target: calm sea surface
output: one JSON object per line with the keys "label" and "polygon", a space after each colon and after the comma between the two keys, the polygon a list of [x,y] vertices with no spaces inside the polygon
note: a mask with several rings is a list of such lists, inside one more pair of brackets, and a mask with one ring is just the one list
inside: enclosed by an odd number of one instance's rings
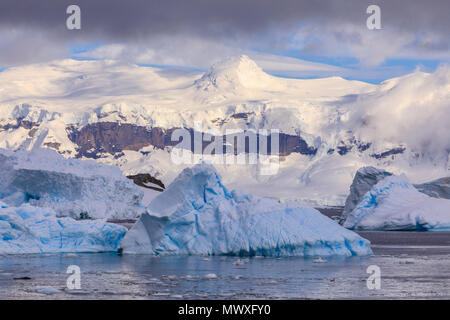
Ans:
{"label": "calm sea surface", "polygon": [[[372,241],[373,256],[329,259],[280,258],[194,257],[161,257],[117,255],[112,253],[94,254],[68,254],[13,256],[0,256],[0,299],[276,299],[394,299],[398,298],[415,299],[450,299],[450,233],[380,232],[365,232],[360,234]],[[377,290],[368,290],[366,281],[369,276],[366,269],[372,265],[379,266],[381,273],[381,288]],[[67,288],[67,268],[72,264],[80,267],[81,289],[71,290]]]}

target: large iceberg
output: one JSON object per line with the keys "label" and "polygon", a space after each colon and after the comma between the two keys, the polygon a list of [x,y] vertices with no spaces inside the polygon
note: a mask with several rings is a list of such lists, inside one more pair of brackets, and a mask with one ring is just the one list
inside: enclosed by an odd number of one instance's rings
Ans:
{"label": "large iceberg", "polygon": [[360,168],[356,173],[352,183],[350,187],[350,193],[346,200],[344,209],[341,216],[341,222],[345,221],[349,213],[351,213],[354,209],[360,202],[364,195],[375,185],[386,177],[392,175],[392,173],[379,169],[370,166]]}
{"label": "large iceberg", "polygon": [[408,180],[405,175],[397,176],[391,175],[381,180],[366,193],[360,202],[352,212],[347,217],[343,224],[345,228],[360,230],[411,230],[450,231],[450,200],[444,199],[434,198],[418,191]]}
{"label": "large iceberg", "polygon": [[370,243],[353,232],[342,227],[332,220],[324,216],[314,209],[291,204],[283,204],[271,199],[258,197],[237,191],[230,191],[221,183],[221,179],[212,166],[204,163],[183,170],[180,174],[164,192],[154,199],[140,219],[121,242],[120,247],[123,253],[160,255],[169,254],[192,255],[251,255],[274,256],[330,256],[335,255],[346,256],[371,254]]}
{"label": "large iceberg", "polygon": [[27,204],[17,207],[11,207],[0,201],[0,254],[20,254],[43,253],[82,252],[95,252],[116,251],[119,244],[126,232],[126,228],[115,224],[108,223],[103,219],[78,221],[68,217],[61,218],[57,218],[55,212],[51,209],[34,207]]}
{"label": "large iceberg", "polygon": [[90,160],[66,159],[51,149],[35,149],[31,151],[19,150],[14,152],[0,149],[0,200],[11,206],[19,206],[27,202],[34,206],[51,208],[60,216],[69,216],[75,218],[133,218],[139,216],[142,211],[141,201],[144,193],[130,180],[123,176],[119,168],[100,164]]}

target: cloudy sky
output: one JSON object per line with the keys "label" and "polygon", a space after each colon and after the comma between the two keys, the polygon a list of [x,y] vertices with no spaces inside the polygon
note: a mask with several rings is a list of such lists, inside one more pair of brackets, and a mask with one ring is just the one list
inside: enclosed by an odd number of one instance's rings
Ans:
{"label": "cloudy sky", "polygon": [[[419,68],[425,71],[433,71],[438,65],[450,63],[450,0],[389,0],[385,1],[365,0],[150,0],[58,0],[1,0],[0,5],[0,69],[9,67],[64,58],[87,59],[117,59],[146,66],[157,66],[203,70],[216,61],[228,56],[244,53],[256,60],[265,70],[273,74],[290,77],[319,77],[335,75],[375,82],[407,73]],[[71,4],[77,4],[81,9],[81,30],[68,30],[66,26],[66,8]],[[369,30],[366,25],[367,15],[366,10],[371,3],[381,7],[381,30]]]}

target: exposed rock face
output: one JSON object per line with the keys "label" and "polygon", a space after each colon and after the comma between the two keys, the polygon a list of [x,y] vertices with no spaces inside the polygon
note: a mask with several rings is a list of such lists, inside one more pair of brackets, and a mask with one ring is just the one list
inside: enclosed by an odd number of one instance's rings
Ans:
{"label": "exposed rock face", "polygon": [[344,209],[341,218],[341,224],[345,221],[348,215],[359,203],[367,192],[371,190],[371,188],[386,177],[392,175],[392,173],[379,169],[372,167],[363,167],[358,170],[356,174],[350,187],[350,194],[346,200]]}
{"label": "exposed rock face", "polygon": [[72,127],[68,129],[69,133],[69,139],[79,146],[78,152],[78,156],[84,156],[90,158],[96,158],[97,153],[107,153],[114,154],[126,150],[132,150],[137,151],[146,146],[152,145],[158,148],[162,148],[177,144],[170,140],[172,130],[166,130],[159,128],[153,128],[149,129],[143,126],[138,126],[131,124],[122,124],[114,122],[100,122],[93,124],[89,124],[78,130]]}
{"label": "exposed rock face", "polygon": [[20,128],[21,127],[25,129],[31,129],[34,127],[39,126],[39,124],[26,120],[25,120],[22,118],[16,118],[16,123],[9,123],[2,126],[1,124],[0,127],[0,132],[5,130],[16,129]]}
{"label": "exposed rock face", "polygon": [[[79,146],[77,157],[98,158],[98,153],[106,153],[115,154],[125,150],[132,150],[137,151],[146,146],[152,146],[162,149],[169,146],[175,146],[182,140],[176,141],[171,141],[172,133],[178,128],[165,129],[156,127],[152,128],[130,124],[123,124],[112,122],[99,122],[87,125],[80,129],[72,127],[68,128],[68,135],[70,140]],[[308,145],[306,141],[299,136],[291,135],[279,133],[279,153],[283,156],[293,153],[298,153],[308,155],[314,155],[318,150],[314,147]],[[194,152],[194,130],[187,129],[191,135],[191,151]],[[250,136],[257,140],[260,136],[258,133],[246,132],[245,135]],[[248,138],[245,147],[245,152],[249,152]],[[204,149],[210,142],[203,142]],[[237,148],[235,144],[233,152],[237,153]],[[267,143],[270,147],[270,136]],[[223,141],[226,141],[226,137],[223,137]]]}
{"label": "exposed rock face", "polygon": [[[154,177],[149,174],[139,174],[135,175],[130,175],[126,177],[130,179],[137,185],[146,188],[161,192],[163,192],[165,188],[165,186],[162,181]],[[148,184],[153,184],[159,186],[160,188],[150,185]]]}
{"label": "exposed rock face", "polygon": [[421,192],[431,197],[435,198],[439,198],[450,199],[450,177],[445,177],[427,183],[421,184],[416,184],[413,186]]}
{"label": "exposed rock face", "polygon": [[385,158],[392,155],[404,153],[403,152],[407,149],[403,147],[397,147],[399,148],[394,148],[390,150],[388,150],[384,152],[376,154],[374,154],[370,155],[374,158],[379,159]]}

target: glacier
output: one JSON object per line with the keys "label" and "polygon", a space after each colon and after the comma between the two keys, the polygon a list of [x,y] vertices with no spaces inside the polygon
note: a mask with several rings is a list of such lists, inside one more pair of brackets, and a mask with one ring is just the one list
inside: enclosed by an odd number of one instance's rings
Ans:
{"label": "glacier", "polygon": [[119,244],[126,232],[126,228],[115,224],[108,223],[103,219],[78,221],[68,217],[58,218],[53,210],[49,208],[40,208],[25,204],[19,207],[12,207],[0,201],[0,254],[22,254],[84,252],[99,252],[116,251]]}
{"label": "glacier", "polygon": [[413,186],[404,174],[397,176],[393,175],[387,176],[374,185],[362,198],[358,205],[347,216],[343,224],[344,227],[355,230],[396,230],[439,231],[450,231],[450,199],[434,198],[422,193]]}
{"label": "glacier", "polygon": [[52,208],[58,216],[69,216],[75,218],[134,218],[140,215],[143,209],[141,202],[144,192],[130,180],[123,175],[119,168],[100,164],[90,160],[67,159],[53,150],[37,148],[30,151],[23,150],[13,151],[0,149],[0,170],[2,174],[0,178],[0,200],[9,205],[18,207],[26,203],[34,206]]}
{"label": "glacier", "polygon": [[211,164],[201,163],[191,168],[184,169],[167,188],[165,192],[156,197],[147,208],[147,210],[120,243],[119,250],[125,254],[178,255],[230,255],[285,256],[346,256],[371,254],[370,243],[355,233],[342,227],[313,208],[301,207],[291,203],[281,203],[275,200],[256,196],[239,191],[230,191],[222,184],[220,176]]}

